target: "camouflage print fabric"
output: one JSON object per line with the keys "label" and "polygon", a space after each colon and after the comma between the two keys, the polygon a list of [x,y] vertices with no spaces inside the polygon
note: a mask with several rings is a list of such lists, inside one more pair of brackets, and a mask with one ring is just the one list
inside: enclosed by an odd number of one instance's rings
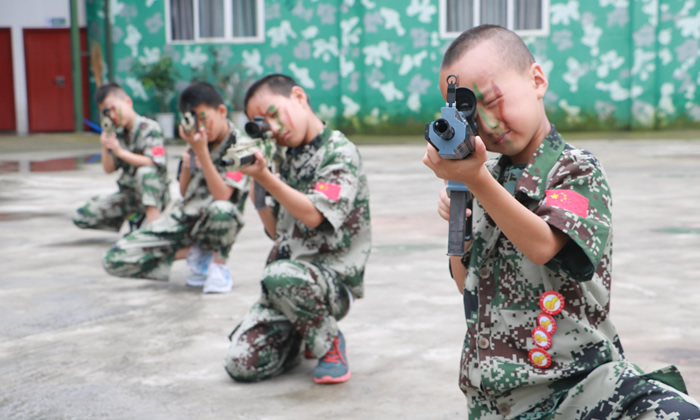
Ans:
{"label": "camouflage print fabric", "polygon": [[243,134],[229,121],[230,130],[228,135],[220,144],[210,148],[210,156],[225,183],[234,189],[229,201],[215,201],[209,190],[203,171],[199,168],[193,165],[184,197],[173,204],[171,209],[157,220],[146,227],[133,232],[115,244],[107,253],[103,262],[105,268],[110,274],[122,277],[145,278],[167,281],[176,250],[195,245],[206,251],[216,252],[221,259],[227,259],[239,231],[244,226],[243,213],[248,192],[249,178],[241,173],[228,171],[222,161],[222,157],[227,148]]}
{"label": "camouflage print fabric", "polygon": [[371,248],[371,235],[369,197],[369,190],[359,151],[342,133],[325,126],[323,131],[307,145],[288,149],[280,170],[281,179],[290,186],[306,195],[325,218],[321,225],[313,229],[309,228],[277,203],[272,207],[277,217],[275,244],[268,258],[268,263],[283,259],[308,262],[337,274],[341,282],[347,285],[354,297],[359,298],[363,297],[363,283],[365,267]]}
{"label": "camouflage print fabric", "polygon": [[184,214],[179,206],[175,206],[152,223],[127,235],[108,250],[103,260],[103,266],[109,274],[120,277],[153,279],[168,281],[170,270],[177,250],[194,245],[198,246],[205,251],[216,252],[220,258],[227,259],[232,246],[243,223],[242,215],[234,203],[227,201],[213,201],[210,205],[203,209],[198,217]]}
{"label": "camouflage print fabric", "polygon": [[77,227],[113,231],[117,232],[128,217],[134,213],[145,214],[145,208],[150,205],[162,211],[169,200],[169,191],[167,177],[162,177],[158,168],[149,165],[135,168],[134,176],[130,177],[129,187],[121,186],[120,191],[109,195],[94,197],[74,213],[73,221]]}
{"label": "camouflage print fabric", "polygon": [[309,144],[287,150],[280,169],[281,179],[296,190],[305,193],[324,217],[324,221],[316,228],[310,229],[273,200],[273,210],[277,218],[275,243],[269,255],[262,282],[262,297],[232,334],[230,348],[225,361],[226,368],[232,378],[244,381],[260,380],[277,375],[294,366],[299,349],[303,345],[319,359],[328,352],[338,332],[337,321],[347,313],[352,296],[362,298],[365,265],[371,248],[371,234],[369,210],[369,192],[366,178],[358,150],[343,134],[327,127]]}
{"label": "camouflage print fabric", "polygon": [[[645,375],[639,368],[626,361],[604,364],[583,378],[568,390],[556,392],[529,411],[515,417],[509,417],[508,407],[496,405],[494,401],[479,390],[470,389],[466,392],[470,419],[492,419],[515,418],[519,420],[567,420],[576,419],[596,420],[600,419],[611,420],[700,419],[700,409],[697,402],[685,394],[685,385],[678,371],[672,366]],[[658,375],[663,381],[655,380]]]}
{"label": "camouflage print fabric", "polygon": [[[230,199],[231,202],[236,204],[239,211],[243,212],[248,193],[249,183],[249,177],[243,175],[240,171],[232,172],[228,170],[222,159],[229,147],[241,141],[250,141],[250,138],[243,132],[235,127],[233,123],[229,121],[229,134],[222,142],[212,149],[210,147],[210,156],[216,167],[219,173],[227,185],[235,189]],[[194,153],[192,153],[190,172],[191,176],[181,202],[177,203],[185,214],[194,216],[199,215],[201,211],[214,201],[208,186],[202,169],[196,166],[194,157]]]}
{"label": "camouflage print fabric", "polygon": [[[127,131],[123,129],[117,132],[117,137],[122,148],[136,154],[143,155],[150,158],[155,164],[160,181],[159,183],[152,182],[148,182],[142,186],[144,193],[150,193],[155,197],[159,195],[157,192],[150,191],[151,188],[160,188],[161,185],[168,185],[167,166],[167,157],[164,147],[164,140],[161,129],[156,121],[137,115],[136,115],[131,130]],[[118,168],[122,169],[122,173],[117,182],[121,191],[126,190],[134,190],[136,185],[141,181],[137,173],[138,168],[118,158],[114,157],[115,163]]]}
{"label": "camouflage print fabric", "polygon": [[267,265],[264,270],[262,284],[263,293],[260,299],[249,311],[244,320],[230,336],[231,344],[225,360],[225,369],[233,379],[246,382],[263,380],[280,374],[296,366],[300,361],[300,355],[304,347],[320,359],[329,349],[329,344],[338,334],[337,322],[347,314],[350,304],[350,297],[347,288],[338,281],[337,276],[308,263],[286,260],[279,260]]}
{"label": "camouflage print fabric", "polygon": [[[538,418],[543,407],[571,410],[581,399],[570,399],[582,385],[586,387],[590,403],[614,399],[617,391],[604,381],[614,381],[622,370],[633,377],[642,373],[625,358],[617,333],[609,317],[612,247],[611,209],[612,201],[605,173],[599,161],[589,153],[566,144],[553,126],[551,131],[536,151],[514,186],[514,197],[550,225],[569,236],[568,244],[546,265],[537,265],[527,259],[505,236],[476,200],[473,207],[474,241],[462,260],[467,270],[464,292],[464,301],[467,329],[461,362],[460,387],[468,397],[471,419],[504,418]],[[551,347],[547,350],[552,360],[549,368],[538,368],[530,361],[528,352],[536,347],[532,336],[540,309],[539,299],[547,290],[561,293],[565,303],[562,312],[553,316],[557,328],[551,336]],[[486,164],[492,174],[501,184],[506,183],[510,158],[503,156]],[[595,405],[576,407],[581,411],[592,411]],[[600,387],[592,378],[608,385]]]}

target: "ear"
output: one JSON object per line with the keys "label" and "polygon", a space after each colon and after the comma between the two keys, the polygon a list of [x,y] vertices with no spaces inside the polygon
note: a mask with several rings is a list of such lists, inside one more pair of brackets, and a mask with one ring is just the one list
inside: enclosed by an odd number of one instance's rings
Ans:
{"label": "ear", "polygon": [[533,63],[530,68],[530,76],[532,80],[538,99],[542,99],[545,95],[548,88],[548,80],[540,64],[536,63]]}
{"label": "ear", "polygon": [[293,87],[289,96],[293,99],[300,102],[303,106],[308,104],[308,100],[307,95],[303,88],[302,87],[297,85]]}
{"label": "ear", "polygon": [[131,97],[127,95],[124,98],[124,100],[129,106],[133,108],[133,101]]}
{"label": "ear", "polygon": [[217,108],[216,110],[223,118],[227,118],[227,114],[228,114],[227,108],[224,104],[220,104]]}

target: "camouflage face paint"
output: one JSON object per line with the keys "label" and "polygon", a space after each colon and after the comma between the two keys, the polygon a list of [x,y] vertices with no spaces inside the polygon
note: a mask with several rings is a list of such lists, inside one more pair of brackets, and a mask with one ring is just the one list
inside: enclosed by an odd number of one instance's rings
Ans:
{"label": "camouflage face paint", "polygon": [[482,102],[484,98],[483,95],[476,84],[477,83],[473,83],[472,85],[472,89],[474,92],[476,96],[477,100],[482,100]]}
{"label": "camouflage face paint", "polygon": [[[496,122],[492,122],[484,110],[482,106],[477,106],[477,112],[481,120],[489,129],[493,130],[499,124]],[[483,102],[484,98],[483,94],[474,82],[471,87],[475,94],[477,99]]]}
{"label": "camouflage face paint", "polygon": [[277,124],[279,128],[279,134],[283,134],[285,132],[285,128],[284,125],[281,120],[279,115],[279,111],[277,109],[274,105],[270,105],[268,109],[268,113],[275,118]]}

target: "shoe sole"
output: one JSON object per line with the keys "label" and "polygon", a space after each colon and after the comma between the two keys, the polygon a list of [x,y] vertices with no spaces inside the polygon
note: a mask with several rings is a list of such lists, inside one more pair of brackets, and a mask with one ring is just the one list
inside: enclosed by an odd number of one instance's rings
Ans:
{"label": "shoe sole", "polygon": [[205,283],[206,282],[194,282],[186,281],[186,285],[192,287],[203,287]]}
{"label": "shoe sole", "polygon": [[204,293],[206,294],[211,293],[228,293],[232,291],[233,284],[231,286],[225,289],[208,288],[204,287],[203,292]]}
{"label": "shoe sole", "polygon": [[331,384],[342,383],[348,381],[351,377],[351,373],[349,370],[345,375],[338,377],[325,376],[321,378],[318,378],[314,377],[314,381],[319,384]]}

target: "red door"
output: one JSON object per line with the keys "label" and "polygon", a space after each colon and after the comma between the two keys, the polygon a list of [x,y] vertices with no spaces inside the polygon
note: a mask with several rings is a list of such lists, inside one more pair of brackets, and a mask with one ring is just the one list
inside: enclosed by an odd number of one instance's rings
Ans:
{"label": "red door", "polygon": [[0,131],[16,131],[16,125],[15,102],[14,90],[13,69],[11,37],[11,32],[10,28],[0,28]]}
{"label": "red door", "polygon": [[[26,66],[29,132],[61,131],[74,131],[74,126],[71,45],[69,29],[24,29],[25,60]],[[81,30],[81,61],[83,84],[84,107],[83,114],[89,107],[84,104],[87,97],[87,46],[85,30]]]}

